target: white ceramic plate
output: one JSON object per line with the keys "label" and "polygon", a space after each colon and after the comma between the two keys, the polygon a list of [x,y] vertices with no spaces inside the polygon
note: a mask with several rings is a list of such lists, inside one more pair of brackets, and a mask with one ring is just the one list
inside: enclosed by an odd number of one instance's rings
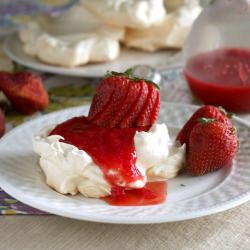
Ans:
{"label": "white ceramic plate", "polygon": [[[32,152],[31,139],[32,135],[45,126],[55,124],[74,116],[86,114],[88,110],[87,106],[68,109],[50,114],[24,124],[11,131],[0,140],[0,184],[3,190],[22,202],[42,210],[55,214],[72,218],[91,221],[114,223],[136,224],[145,223],[156,223],[183,220],[202,216],[222,211],[234,207],[247,201],[250,199],[250,167],[249,169],[250,156],[249,152],[250,148],[250,125],[238,118],[234,118],[235,125],[237,126],[241,145],[233,166],[231,169],[225,169],[200,177],[192,177],[185,175],[181,175],[174,179],[169,181],[168,196],[167,201],[160,205],[156,205],[133,207],[121,207],[111,206],[100,200],[84,198],[80,195],[74,196],[70,196],[62,195],[52,190],[45,184],[41,174],[38,173],[37,163],[38,157]],[[174,136],[184,123],[197,107],[189,105],[183,105],[171,103],[162,103],[159,122],[166,122],[169,126],[171,135]]]}
{"label": "white ceramic plate", "polygon": [[87,65],[71,68],[61,67],[49,65],[44,63],[39,60],[24,53],[23,49],[22,44],[17,35],[15,34],[8,37],[5,42],[4,46],[4,50],[7,55],[14,61],[24,66],[37,70],[45,72],[71,76],[98,77],[102,77],[106,73],[107,69],[115,71],[122,72],[131,67],[135,65],[144,65],[146,64],[159,69],[164,68],[171,63],[172,65],[176,59],[179,55],[170,51],[164,50],[152,53],[131,49],[122,48],[119,57],[115,61],[106,63],[86,64]]}

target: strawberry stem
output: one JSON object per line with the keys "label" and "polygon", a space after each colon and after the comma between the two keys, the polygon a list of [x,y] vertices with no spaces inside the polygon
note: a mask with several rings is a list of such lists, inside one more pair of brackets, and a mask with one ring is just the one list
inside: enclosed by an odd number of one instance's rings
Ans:
{"label": "strawberry stem", "polygon": [[231,129],[232,134],[237,134],[237,129],[234,125]]}
{"label": "strawberry stem", "polygon": [[114,76],[126,76],[129,80],[136,81],[142,81],[140,80],[144,81],[149,84],[153,84],[158,90],[159,88],[160,90],[159,85],[158,85],[152,81],[147,79],[137,77],[133,75],[134,69],[132,68],[127,69],[125,72],[108,71],[107,72],[105,76],[107,77]]}
{"label": "strawberry stem", "polygon": [[227,116],[230,120],[233,116],[235,114],[231,112],[227,112]]}
{"label": "strawberry stem", "polygon": [[208,124],[216,121],[216,119],[201,117],[203,118],[198,118],[197,120],[199,123]]}
{"label": "strawberry stem", "polygon": [[234,113],[228,112],[221,106],[218,107],[218,108],[222,114],[229,118],[230,120],[232,118],[233,114]]}
{"label": "strawberry stem", "polygon": [[134,70],[132,69],[134,68],[131,68],[127,69],[124,73],[125,75],[132,76]]}
{"label": "strawberry stem", "polygon": [[16,73],[24,71],[24,67],[21,65],[15,62],[14,63],[13,73]]}

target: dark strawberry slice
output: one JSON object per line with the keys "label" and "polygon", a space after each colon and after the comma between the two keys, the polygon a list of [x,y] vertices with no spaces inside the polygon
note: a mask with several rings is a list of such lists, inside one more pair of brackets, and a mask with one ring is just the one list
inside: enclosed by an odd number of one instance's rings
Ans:
{"label": "dark strawberry slice", "polygon": [[[91,120],[94,123],[99,126],[106,127],[111,127],[111,124],[112,120],[120,110],[120,106],[121,108],[129,90],[130,85],[127,83],[127,79],[126,78],[122,79],[120,76],[119,83],[115,86],[113,94],[110,99],[108,103],[99,114]],[[112,79],[111,82],[113,81]]]}
{"label": "dark strawberry slice", "polygon": [[[136,123],[138,116],[141,112],[144,106],[148,96],[148,84],[143,81],[140,81],[141,89],[138,97],[134,103],[132,103],[132,107],[131,108],[128,112],[124,118],[120,123],[119,127],[124,128],[132,127],[136,127]],[[138,83],[139,85],[139,82]]]}
{"label": "dark strawberry slice", "polygon": [[95,96],[94,97],[91,104],[88,116],[88,119],[91,120],[95,119],[96,116],[102,112],[102,111],[111,99],[112,96],[116,86],[116,84],[107,84],[107,79],[103,79],[99,85],[98,85]]}
{"label": "dark strawberry slice", "polygon": [[152,112],[151,115],[150,121],[151,121],[150,123],[152,124],[157,120],[160,108],[160,94],[158,94],[157,97],[157,99],[156,99],[154,107]]}
{"label": "dark strawberry slice", "polygon": [[[159,101],[158,97],[159,95],[159,91],[154,85],[150,84],[148,84],[149,94],[148,92],[148,97],[144,106],[141,113],[139,115],[136,124],[137,127],[142,127],[151,125],[156,121],[151,121],[151,117],[157,117],[158,113],[156,114],[153,114],[154,107],[158,105],[157,104]],[[158,112],[157,109],[155,110]]]}
{"label": "dark strawberry slice", "polygon": [[135,105],[136,105],[138,98],[140,98],[141,90],[141,86],[140,86],[136,84],[130,84],[129,90],[125,99],[124,100],[123,104],[121,106],[119,111],[113,118],[110,122],[110,127],[120,127],[120,124],[121,122]]}

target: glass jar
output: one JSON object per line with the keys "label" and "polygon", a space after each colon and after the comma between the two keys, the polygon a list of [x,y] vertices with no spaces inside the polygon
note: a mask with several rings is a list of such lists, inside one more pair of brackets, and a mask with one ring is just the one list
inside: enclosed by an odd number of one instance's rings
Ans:
{"label": "glass jar", "polygon": [[205,8],[195,22],[184,47],[184,55],[185,61],[184,74],[191,90],[196,97],[206,104],[210,104],[218,106],[222,106],[228,110],[236,112],[250,112],[250,0],[214,0]]}

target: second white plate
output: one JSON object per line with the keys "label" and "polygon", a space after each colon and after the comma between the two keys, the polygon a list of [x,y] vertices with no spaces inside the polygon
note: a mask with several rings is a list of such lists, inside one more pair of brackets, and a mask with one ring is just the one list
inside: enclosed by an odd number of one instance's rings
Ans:
{"label": "second white plate", "polygon": [[82,66],[71,68],[62,67],[46,64],[37,59],[26,54],[23,50],[22,44],[17,35],[18,34],[13,34],[6,39],[4,46],[4,50],[7,55],[14,61],[22,65],[36,70],[52,73],[71,76],[86,77],[102,77],[106,73],[107,69],[113,71],[122,72],[131,67],[135,65],[149,65],[156,68],[164,68],[171,63],[173,65],[175,60],[180,55],[175,52],[164,50],[152,53],[132,49],[128,49],[122,48],[121,53],[117,59],[112,62],[104,63],[98,63],[87,64]]}
{"label": "second white plate", "polygon": [[[136,224],[145,223],[156,223],[189,219],[211,214],[231,208],[250,200],[250,167],[249,169],[250,156],[249,152],[250,146],[250,125],[244,121],[238,118],[234,118],[234,122],[237,127],[241,146],[231,169],[222,169],[216,172],[199,177],[193,177],[182,174],[176,178],[169,181],[168,196],[166,202],[160,205],[143,206],[135,207],[134,206],[126,207],[111,206],[100,200],[84,198],[82,195],[72,196],[61,195],[48,187],[39,173],[37,165],[38,157],[32,150],[31,139],[32,135],[37,132],[43,127],[61,122],[73,116],[77,116],[87,114],[88,110],[88,106],[68,109],[50,114],[26,123],[14,129],[5,135],[0,141],[0,185],[2,189],[18,200],[29,205],[44,211],[55,214],[72,218],[91,221],[114,223]],[[159,122],[166,122],[170,130],[170,134],[174,137],[177,131],[182,127],[185,122],[197,108],[196,106],[175,104],[173,103],[162,103]]]}

